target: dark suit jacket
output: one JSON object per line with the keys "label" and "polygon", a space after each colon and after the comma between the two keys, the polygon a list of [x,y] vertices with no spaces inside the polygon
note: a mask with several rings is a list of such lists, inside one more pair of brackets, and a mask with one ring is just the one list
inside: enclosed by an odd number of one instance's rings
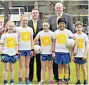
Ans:
{"label": "dark suit jacket", "polygon": [[[72,15],[67,13],[63,13],[62,18],[65,18],[66,20],[66,28],[70,30],[72,32],[74,32],[73,22],[72,17]],[[50,28],[53,32],[54,31],[57,29],[57,16],[58,15],[54,14],[53,15],[49,17],[48,21],[50,24]]]}
{"label": "dark suit jacket", "polygon": [[33,20],[29,20],[28,22],[28,26],[32,28],[34,33],[33,39],[34,38],[35,38],[38,32],[42,30],[42,21],[41,20],[37,20],[37,25],[36,34],[34,31]]}

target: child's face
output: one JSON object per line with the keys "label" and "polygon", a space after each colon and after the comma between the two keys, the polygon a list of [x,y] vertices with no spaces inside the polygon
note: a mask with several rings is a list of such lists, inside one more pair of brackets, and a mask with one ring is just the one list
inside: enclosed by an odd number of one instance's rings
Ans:
{"label": "child's face", "polygon": [[77,27],[76,25],[76,31],[82,31],[83,29],[82,25],[78,25]]}
{"label": "child's face", "polygon": [[27,26],[28,24],[28,17],[24,17],[21,19],[21,23],[23,26]]}
{"label": "child's face", "polygon": [[7,31],[11,31],[14,30],[14,23],[8,23],[7,29],[9,30]]}
{"label": "child's face", "polygon": [[49,29],[49,23],[45,22],[43,24],[43,29],[45,30]]}
{"label": "child's face", "polygon": [[65,29],[65,25],[66,26],[64,22],[60,22],[58,25],[60,30],[61,30]]}

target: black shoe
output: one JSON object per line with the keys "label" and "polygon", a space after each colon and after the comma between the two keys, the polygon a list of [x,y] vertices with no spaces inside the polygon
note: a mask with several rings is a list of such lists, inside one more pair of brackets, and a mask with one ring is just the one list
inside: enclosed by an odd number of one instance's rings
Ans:
{"label": "black shoe", "polygon": [[54,79],[57,83],[59,80],[60,79],[55,79],[54,77]]}
{"label": "black shoe", "polygon": [[56,79],[56,82],[60,81],[58,80],[60,79]]}
{"label": "black shoe", "polygon": [[88,83],[86,82],[82,83],[85,85]]}
{"label": "black shoe", "polygon": [[59,81],[58,77],[54,76],[54,79],[57,83]]}
{"label": "black shoe", "polygon": [[81,82],[79,81],[77,81],[76,84],[81,84]]}
{"label": "black shoe", "polygon": [[[68,79],[69,82],[70,78],[70,76]],[[64,82],[66,80],[64,77]]]}
{"label": "black shoe", "polygon": [[36,80],[39,82],[40,82],[40,80]]}
{"label": "black shoe", "polygon": [[30,79],[30,83],[31,82],[34,80]]}

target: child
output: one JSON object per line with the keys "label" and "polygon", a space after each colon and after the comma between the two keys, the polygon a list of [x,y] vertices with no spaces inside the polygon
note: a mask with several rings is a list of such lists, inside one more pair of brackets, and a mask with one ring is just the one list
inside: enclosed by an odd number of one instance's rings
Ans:
{"label": "child", "polygon": [[[66,43],[68,39],[73,37],[73,35],[71,31],[67,29],[66,28],[66,22],[65,18],[60,18],[58,21],[58,23],[59,29],[54,32],[54,36],[53,39],[54,37],[53,44],[53,51],[52,49],[53,54],[52,52],[53,57],[57,56],[56,57],[55,61],[58,65],[59,72],[58,70],[59,77],[59,81],[58,84],[62,84],[62,79],[66,78],[65,79],[65,83],[68,84],[69,83],[68,80],[69,74],[69,70],[68,65],[70,61],[70,54],[69,49],[66,47]],[[64,69],[64,74],[63,71],[63,67]]]}
{"label": "child", "polygon": [[53,68],[52,63],[53,63],[52,60],[53,60],[52,57],[52,42],[53,36],[53,32],[49,30],[49,24],[46,20],[43,24],[43,30],[39,32],[34,40],[35,44],[40,38],[41,44],[41,82],[40,80],[39,84],[43,84],[44,82],[44,78],[46,71],[46,66],[48,62],[48,71],[50,80],[49,83],[51,84],[54,82],[52,80],[53,76],[52,78],[53,73],[53,69],[52,66]]}
{"label": "child", "polygon": [[[77,44],[74,49],[75,52],[74,53],[76,52],[76,56],[75,54],[74,58],[75,56],[74,60],[76,67],[76,72],[77,80],[76,84],[81,84],[80,79],[80,65],[82,68],[84,79],[84,84],[87,84],[87,74],[86,63],[88,48],[88,39],[87,35],[83,32],[83,25],[80,21],[75,23],[75,27],[77,32],[76,31],[75,35],[77,39]],[[78,47],[76,47],[76,46],[77,46]],[[77,51],[76,49],[77,48]]]}
{"label": "child", "polygon": [[15,32],[14,34],[13,31],[15,30],[15,26],[14,22],[10,21],[9,20],[6,24],[6,28],[5,33],[2,34],[1,39],[2,50],[1,51],[1,60],[4,64],[4,83],[5,85],[8,84],[7,78],[8,74],[8,64],[10,67],[10,84],[14,85],[12,84],[14,84],[14,63],[17,61],[18,57],[16,54],[18,54],[18,38]]}
{"label": "child", "polygon": [[33,32],[32,28],[28,27],[28,16],[27,15],[23,15],[21,18],[21,26],[17,29],[19,41],[19,52],[21,56],[20,55],[19,62],[19,84],[22,84],[22,72],[23,62],[23,58],[25,58],[25,83],[28,84],[30,83],[29,78],[29,64],[31,56],[32,53],[33,55]]}

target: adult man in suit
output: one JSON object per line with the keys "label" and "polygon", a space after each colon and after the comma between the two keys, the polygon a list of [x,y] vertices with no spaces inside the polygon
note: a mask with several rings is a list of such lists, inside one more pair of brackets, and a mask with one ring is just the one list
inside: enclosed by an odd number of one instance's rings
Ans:
{"label": "adult man in suit", "polygon": [[[55,12],[57,12],[48,18],[50,19],[48,19],[50,24],[50,28],[53,32],[54,31],[58,29],[57,24],[57,20],[60,18],[65,18],[66,22],[66,28],[73,32],[74,32],[73,24],[72,15],[68,14],[69,13],[64,13],[63,10],[63,4],[59,3],[56,3],[55,8]],[[53,63],[53,69],[54,79],[58,81],[58,66],[54,61]]]}
{"label": "adult man in suit", "polygon": [[[33,31],[34,33],[33,38],[35,38],[38,32],[41,31],[42,27],[42,21],[38,19],[39,15],[39,14],[38,10],[34,8],[33,10],[32,8],[32,18],[28,23],[28,27],[29,25],[32,29],[33,27]],[[36,56],[36,70],[37,68],[36,72],[38,83],[40,81],[41,73],[41,67],[40,54],[36,54],[35,58]],[[31,59],[29,65],[30,63],[29,68],[30,68],[29,75],[30,81],[34,80],[33,79],[34,73],[34,55]]]}

